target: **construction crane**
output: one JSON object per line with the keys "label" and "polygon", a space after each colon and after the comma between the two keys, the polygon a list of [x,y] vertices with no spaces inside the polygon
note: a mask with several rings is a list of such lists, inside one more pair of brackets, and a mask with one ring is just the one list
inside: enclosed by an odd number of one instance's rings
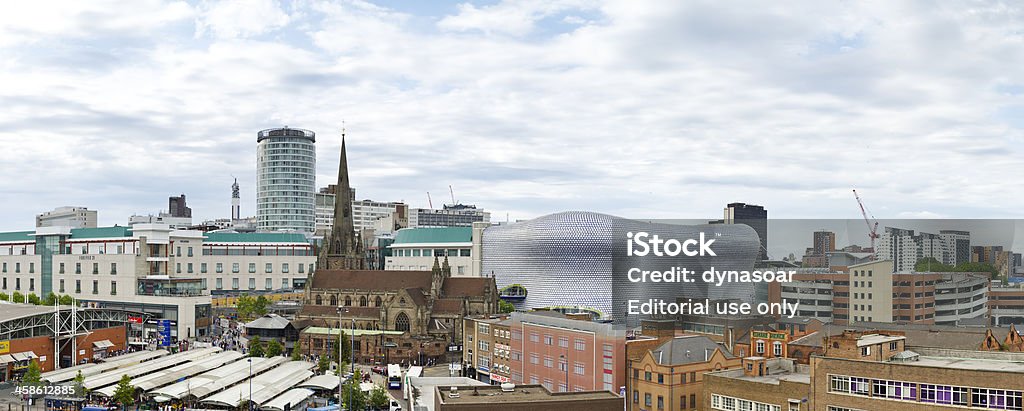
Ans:
{"label": "construction crane", "polygon": [[853,192],[860,208],[864,220],[868,227],[870,241],[870,245],[872,252],[871,259],[874,260],[876,255],[875,246],[875,240],[881,236],[877,233],[878,223],[872,213],[869,219],[869,214],[862,201],[855,189],[854,188]]}
{"label": "construction crane", "polygon": [[426,192],[428,199],[428,206],[430,209],[434,208],[432,206],[432,202],[429,191],[427,192]]}
{"label": "construction crane", "polygon": [[451,195],[452,205],[454,206],[457,204],[455,199],[453,190],[452,185],[449,185],[450,195]]}

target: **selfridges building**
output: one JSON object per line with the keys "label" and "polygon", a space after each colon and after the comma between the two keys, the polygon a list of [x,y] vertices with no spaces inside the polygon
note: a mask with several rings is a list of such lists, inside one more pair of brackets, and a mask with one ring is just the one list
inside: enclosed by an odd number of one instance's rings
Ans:
{"label": "selfridges building", "polygon": [[[742,224],[679,225],[638,221],[598,213],[570,211],[553,214],[527,221],[486,228],[482,241],[482,273],[493,275],[506,300],[513,302],[517,310],[548,308],[563,311],[590,311],[607,320],[620,320],[626,317],[628,300],[657,299],[667,301],[739,299],[745,301],[754,301],[754,284],[734,283],[717,286],[703,281],[700,274],[707,270],[752,270],[760,242],[754,229]],[[704,236],[715,241],[710,247],[716,255],[690,256],[680,252],[676,256],[648,254],[644,256],[628,255],[631,236],[645,231],[650,239],[656,234],[662,241],[675,240],[681,243]],[[680,270],[684,268],[696,272],[693,282],[631,282],[627,273],[632,269],[655,271]]]}

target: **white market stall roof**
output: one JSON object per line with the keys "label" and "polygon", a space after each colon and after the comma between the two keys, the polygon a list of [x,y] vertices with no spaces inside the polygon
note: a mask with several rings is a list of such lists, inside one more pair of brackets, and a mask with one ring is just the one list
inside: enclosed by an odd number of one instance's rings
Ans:
{"label": "white market stall roof", "polygon": [[292,408],[296,405],[307,399],[313,395],[313,391],[305,388],[296,388],[288,391],[269,401],[260,408],[261,410],[268,411],[283,411],[287,408]]}
{"label": "white market stall roof", "polygon": [[340,383],[338,376],[331,374],[321,375],[315,376],[296,386],[300,388],[310,388],[320,390],[333,390],[337,389]]}
{"label": "white market stall roof", "polygon": [[291,361],[280,366],[272,372],[259,375],[250,380],[243,381],[201,401],[201,404],[234,408],[239,406],[242,401],[251,399],[252,404],[260,405],[306,380],[313,375],[312,369],[314,364],[302,361]]}
{"label": "white market stall roof", "polygon": [[[248,378],[250,366],[249,357],[234,362],[183,381],[179,382],[154,390],[150,393],[159,401],[165,401],[171,399],[182,399],[190,395],[198,399],[202,399]],[[278,366],[289,360],[283,357],[261,358],[251,358],[252,375],[258,375],[268,370]]]}
{"label": "white market stall roof", "polygon": [[167,350],[158,350],[154,351],[143,351],[111,357],[109,357],[102,363],[94,363],[84,364],[58,370],[42,373],[41,380],[56,384],[72,380],[80,370],[85,377],[99,374],[106,371],[124,367],[132,366],[142,362],[162,357],[168,355]]}
{"label": "white market stall roof", "polygon": [[[158,371],[132,379],[131,384],[138,389],[147,392],[155,388],[170,384],[185,378],[214,369],[243,357],[242,353],[235,351],[226,351],[208,357],[196,359],[167,369]],[[118,385],[114,384],[92,391],[93,394],[108,397],[112,397]]]}
{"label": "white market stall roof", "polygon": [[97,375],[86,377],[84,384],[84,388],[91,390],[117,383],[125,374],[133,378],[168,368],[197,359],[208,357],[223,350],[218,347],[208,348],[194,349],[170,355],[154,360],[141,363],[121,369],[110,370]]}

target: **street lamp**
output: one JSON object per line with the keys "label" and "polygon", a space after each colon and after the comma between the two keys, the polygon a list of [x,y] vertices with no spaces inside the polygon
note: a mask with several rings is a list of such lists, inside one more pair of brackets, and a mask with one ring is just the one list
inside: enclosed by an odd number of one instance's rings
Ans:
{"label": "street lamp", "polygon": [[[342,397],[342,374],[341,363],[343,354],[341,340],[339,338],[338,345],[338,357],[339,399],[339,410]],[[351,371],[352,376],[349,378],[354,378],[355,374],[354,373],[354,334],[355,320],[353,316],[351,319],[351,331],[350,335],[351,339],[350,348],[353,354],[350,359],[351,365]],[[342,323],[342,314],[348,313],[351,311],[346,307],[338,307],[339,319],[339,337]],[[348,409],[351,410],[353,405],[352,392],[354,388],[353,386],[349,391],[349,405]]]}
{"label": "street lamp", "polygon": [[248,383],[249,387],[249,396],[248,400],[249,404],[248,407],[250,411],[252,411],[253,408],[252,403],[252,357],[250,357],[249,359],[248,357],[249,369],[249,379]]}

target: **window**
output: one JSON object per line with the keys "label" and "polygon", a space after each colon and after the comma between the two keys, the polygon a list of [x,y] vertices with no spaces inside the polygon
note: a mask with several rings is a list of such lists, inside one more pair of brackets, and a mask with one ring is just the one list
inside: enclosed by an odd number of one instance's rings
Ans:
{"label": "window", "polygon": [[180,273],[179,274],[182,272],[181,267],[181,263],[176,263],[176,273]]}
{"label": "window", "polygon": [[564,337],[559,337],[558,346],[563,348],[567,348],[568,346],[568,338]]}
{"label": "window", "polygon": [[239,289],[239,280],[236,276],[236,278],[232,278],[232,289],[237,290]]}
{"label": "window", "polygon": [[81,274],[81,263],[76,263],[75,275],[76,274]]}
{"label": "window", "polygon": [[200,272],[202,273],[206,273],[208,272],[207,267],[207,263],[201,263],[200,266]]}
{"label": "window", "polygon": [[298,273],[303,273],[305,272],[303,264],[298,264]]}
{"label": "window", "polygon": [[115,263],[111,263],[110,274],[112,275],[116,275],[117,273],[117,264]]}
{"label": "window", "polygon": [[21,290],[21,278],[16,278],[15,281],[15,290]]}
{"label": "window", "polygon": [[98,285],[99,281],[97,280],[93,280],[92,285],[92,294],[98,294]]}
{"label": "window", "polygon": [[215,272],[218,273],[223,273],[223,263],[216,263],[215,268]]}
{"label": "window", "polygon": [[34,267],[34,262],[30,262],[29,265],[29,273],[33,273],[35,272]]}
{"label": "window", "polygon": [[913,383],[897,381],[881,380],[873,380],[873,397],[915,401],[917,398],[917,385]]}
{"label": "window", "polygon": [[[577,362],[575,363],[574,364],[574,373],[578,375],[585,375],[585,365],[582,363]],[[660,376],[659,374],[659,378],[660,380]]]}
{"label": "window", "polygon": [[64,274],[65,272],[65,264],[63,263],[59,263],[59,274]]}
{"label": "window", "polygon": [[645,381],[652,381],[652,373],[649,371],[645,371],[644,378]]}
{"label": "window", "polygon": [[658,376],[657,380],[659,384],[664,384],[664,374],[659,373]]}
{"label": "window", "polygon": [[639,401],[639,392],[636,390],[634,390],[633,393],[633,401],[634,403],[638,403]]}
{"label": "window", "polygon": [[756,342],[756,352],[762,355],[765,351],[765,342],[761,340],[760,340]]}
{"label": "window", "polygon": [[664,397],[659,395],[657,398],[657,408],[660,409],[664,409]]}
{"label": "window", "polygon": [[553,343],[553,337],[549,335],[544,335],[544,344],[547,345],[552,345]]}
{"label": "window", "polygon": [[575,349],[578,351],[582,351],[586,350],[586,344],[583,340],[579,339],[575,339]]}
{"label": "window", "polygon": [[187,273],[193,273],[193,263],[189,262],[191,263],[187,263]]}
{"label": "window", "polygon": [[239,273],[239,263],[232,263],[232,273]]}
{"label": "window", "polygon": [[289,273],[289,264],[287,263],[282,263],[282,273]]}
{"label": "window", "polygon": [[773,343],[773,352],[774,356],[778,357],[782,357],[783,345],[780,341],[776,341],[774,342]]}
{"label": "window", "polygon": [[480,340],[479,343],[479,350],[483,352],[485,352],[489,351],[489,343],[488,341]]}
{"label": "window", "polygon": [[256,273],[256,263],[249,263],[248,270],[249,273]]}
{"label": "window", "polygon": [[249,284],[248,288],[251,290],[255,290],[256,288],[256,283],[255,278],[251,277],[249,279]]}
{"label": "window", "polygon": [[15,263],[15,273],[19,273],[21,272],[20,267],[21,267],[20,263]]}
{"label": "window", "polygon": [[29,281],[29,291],[34,291],[34,278],[30,278]]}
{"label": "window", "polygon": [[644,401],[645,406],[649,406],[648,407],[652,405],[652,395],[649,393],[645,393],[644,398],[645,398]]}
{"label": "window", "polygon": [[545,357],[544,360],[544,367],[548,368],[552,368],[553,366],[553,359],[550,357]]}
{"label": "window", "polygon": [[110,295],[117,295],[117,282],[115,281],[111,281],[110,286],[111,288]]}
{"label": "window", "polygon": [[537,354],[531,353],[530,356],[530,363],[534,365],[535,365],[539,364],[539,357]]}
{"label": "window", "polygon": [[193,249],[192,247],[188,247],[187,250],[187,256],[189,257],[193,257]]}
{"label": "window", "polygon": [[869,356],[871,353],[870,346],[864,346],[866,347],[861,347],[861,355],[864,356]]}
{"label": "window", "polygon": [[60,293],[64,293],[65,291],[65,283],[64,279],[60,279],[59,282],[59,291]]}
{"label": "window", "polygon": [[176,249],[176,257],[181,257],[181,248],[179,245]]}
{"label": "window", "polygon": [[531,333],[529,338],[531,342],[537,343],[538,341],[539,343],[539,335],[536,333]]}
{"label": "window", "polygon": [[216,289],[219,290],[223,289],[223,279],[219,277],[215,279]]}
{"label": "window", "polygon": [[283,278],[282,281],[282,289],[286,289],[290,288],[289,285],[289,281],[287,278]]}
{"label": "window", "polygon": [[270,278],[266,278],[265,281],[265,289],[268,290],[272,290],[273,286],[272,285],[272,279]]}
{"label": "window", "polygon": [[81,293],[81,280],[76,280],[75,293]]}
{"label": "window", "polygon": [[265,273],[272,273],[273,271],[273,267],[272,263],[266,263],[265,266]]}
{"label": "window", "polygon": [[889,350],[897,350],[898,348],[898,342],[890,342],[889,346]]}

